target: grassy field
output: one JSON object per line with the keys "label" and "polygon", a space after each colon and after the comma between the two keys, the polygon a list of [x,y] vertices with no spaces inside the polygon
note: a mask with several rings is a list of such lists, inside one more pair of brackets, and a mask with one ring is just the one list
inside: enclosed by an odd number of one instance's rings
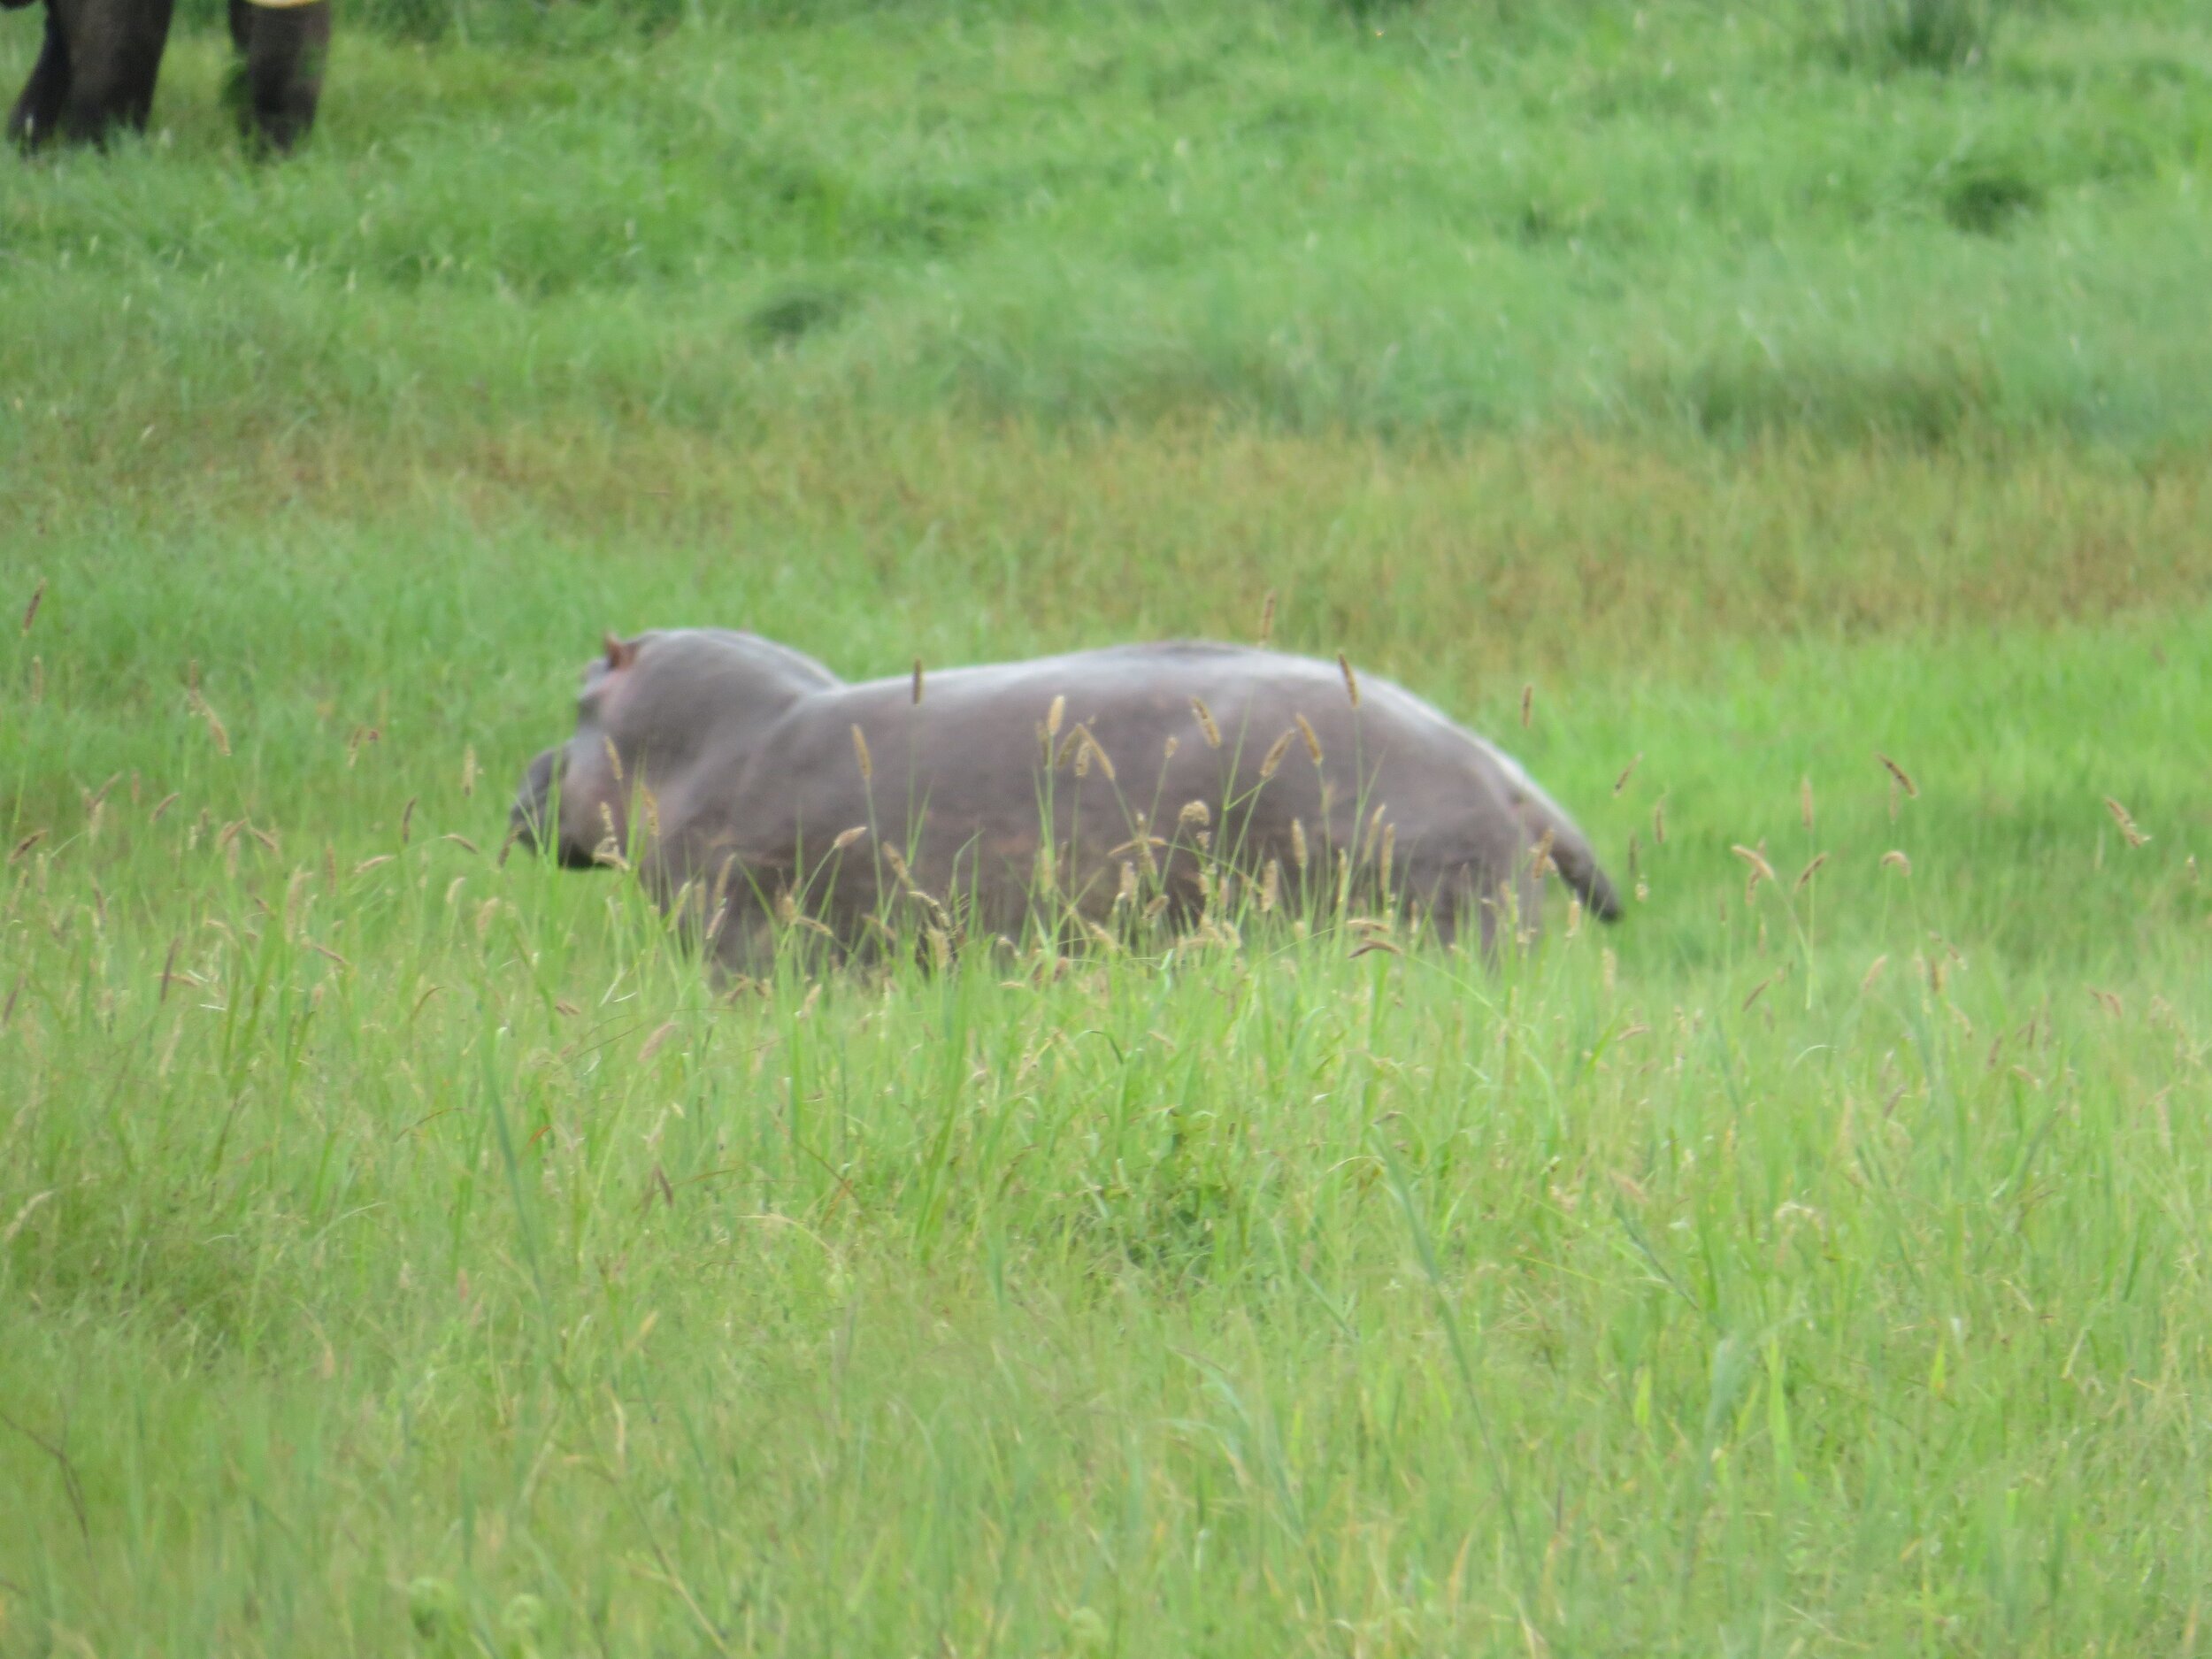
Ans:
{"label": "grassy field", "polygon": [[[277,169],[245,164],[216,106],[219,43],[199,18],[172,51],[151,141],[0,173],[0,1654],[2136,1655],[2212,1647],[2212,986],[2211,334],[2212,25],[2194,4],[2016,5],[1954,65],[1865,25],[1873,10],[1516,4],[548,7],[363,0],[309,153]],[[1263,932],[1152,959],[996,952],[945,975],[853,975],[723,996],[622,883],[491,858],[521,764],[553,740],[602,627],[753,626],[857,676],[1150,635],[1250,636],[1272,591],[1278,641],[1396,678],[1506,742],[1585,820],[1635,901],[1502,968]],[[0,18],[0,82],[28,67],[35,23]]]}

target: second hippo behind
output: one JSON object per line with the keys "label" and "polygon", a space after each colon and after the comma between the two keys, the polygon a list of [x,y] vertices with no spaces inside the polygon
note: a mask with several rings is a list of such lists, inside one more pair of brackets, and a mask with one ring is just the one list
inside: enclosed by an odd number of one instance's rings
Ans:
{"label": "second hippo behind", "polygon": [[1555,872],[1597,918],[1618,916],[1617,895],[1578,826],[1511,757],[1404,690],[1343,666],[1256,649],[1199,642],[1143,644],[849,684],[796,651],[743,631],[678,628],[615,640],[586,668],[574,737],[533,761],[512,810],[515,839],[572,867],[633,864],[662,905],[687,910],[730,970],[758,972],[772,956],[779,923],[799,918],[841,945],[1021,934],[1033,923],[1114,930],[1147,919],[1186,927],[1247,905],[1304,913],[1386,905],[1424,920],[1440,942],[1532,936],[1545,875]]}

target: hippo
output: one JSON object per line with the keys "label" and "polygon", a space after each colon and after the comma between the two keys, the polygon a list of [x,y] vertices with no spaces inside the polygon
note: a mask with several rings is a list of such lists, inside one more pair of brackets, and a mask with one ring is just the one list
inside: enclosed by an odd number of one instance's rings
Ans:
{"label": "hippo", "polygon": [[799,651],[748,632],[687,627],[616,638],[585,668],[574,737],[532,761],[512,808],[510,841],[572,868],[628,867],[703,937],[728,972],[759,972],[789,930],[831,941],[838,953],[893,946],[945,956],[969,939],[1021,938],[1038,924],[1108,939],[1143,927],[1234,929],[1238,916],[1382,910],[1363,920],[1374,934],[1402,919],[1445,943],[1479,938],[1483,953],[1535,934],[1543,877],[1555,873],[1595,918],[1615,920],[1621,906],[1585,834],[1513,758],[1405,690],[1336,663],[1202,641],[1123,645],[1044,658],[848,683]]}

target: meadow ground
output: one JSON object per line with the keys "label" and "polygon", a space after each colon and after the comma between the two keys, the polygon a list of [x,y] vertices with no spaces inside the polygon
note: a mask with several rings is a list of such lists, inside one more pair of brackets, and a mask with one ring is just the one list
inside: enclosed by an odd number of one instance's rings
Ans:
{"label": "meadow ground", "polygon": [[[1618,4],[741,7],[710,16],[364,0],[310,153],[276,170],[242,163],[216,108],[219,44],[199,18],[172,53],[151,142],[0,168],[0,1654],[2189,1654],[2212,1640],[2212,1185],[2205,859],[2212,825],[2212,334],[2203,327],[2212,27],[2193,4],[2010,8],[1970,63],[1942,67],[1824,12]],[[856,675],[1170,633],[1249,637],[1272,590],[1278,641],[1394,676],[1504,741],[1581,817],[1637,895],[1618,928],[1584,927],[1500,970],[1277,934],[1050,972],[1036,952],[719,997],[621,883],[490,859],[520,764],[553,739],[598,632],[699,619],[761,627]],[[15,84],[36,30],[0,19],[0,80]]]}

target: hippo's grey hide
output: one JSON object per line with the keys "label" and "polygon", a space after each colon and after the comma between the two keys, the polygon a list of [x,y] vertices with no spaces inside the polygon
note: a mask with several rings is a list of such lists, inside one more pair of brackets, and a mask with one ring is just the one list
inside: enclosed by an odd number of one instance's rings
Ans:
{"label": "hippo's grey hide", "polygon": [[1178,923],[1194,922],[1225,872],[1272,884],[1286,905],[1333,898],[1342,866],[1355,902],[1378,902],[1386,862],[1390,902],[1423,917],[1447,943],[1474,921],[1486,949],[1504,917],[1532,933],[1547,864],[1605,920],[1619,913],[1614,892],[1581,831],[1512,758],[1395,685],[1361,676],[1356,704],[1339,665],[1256,649],[1194,642],[1127,645],[1021,663],[941,671],[911,676],[848,685],[804,656],[749,633],[686,628],[616,641],[587,669],[575,737],[533,763],[513,810],[518,838],[534,848],[548,835],[564,864],[633,861],[660,902],[694,908],[729,968],[755,969],[772,946],[776,915],[804,914],[848,947],[880,933],[871,916],[908,939],[953,918],[955,933],[1018,935],[1033,918],[1112,924],[1163,895]]}

